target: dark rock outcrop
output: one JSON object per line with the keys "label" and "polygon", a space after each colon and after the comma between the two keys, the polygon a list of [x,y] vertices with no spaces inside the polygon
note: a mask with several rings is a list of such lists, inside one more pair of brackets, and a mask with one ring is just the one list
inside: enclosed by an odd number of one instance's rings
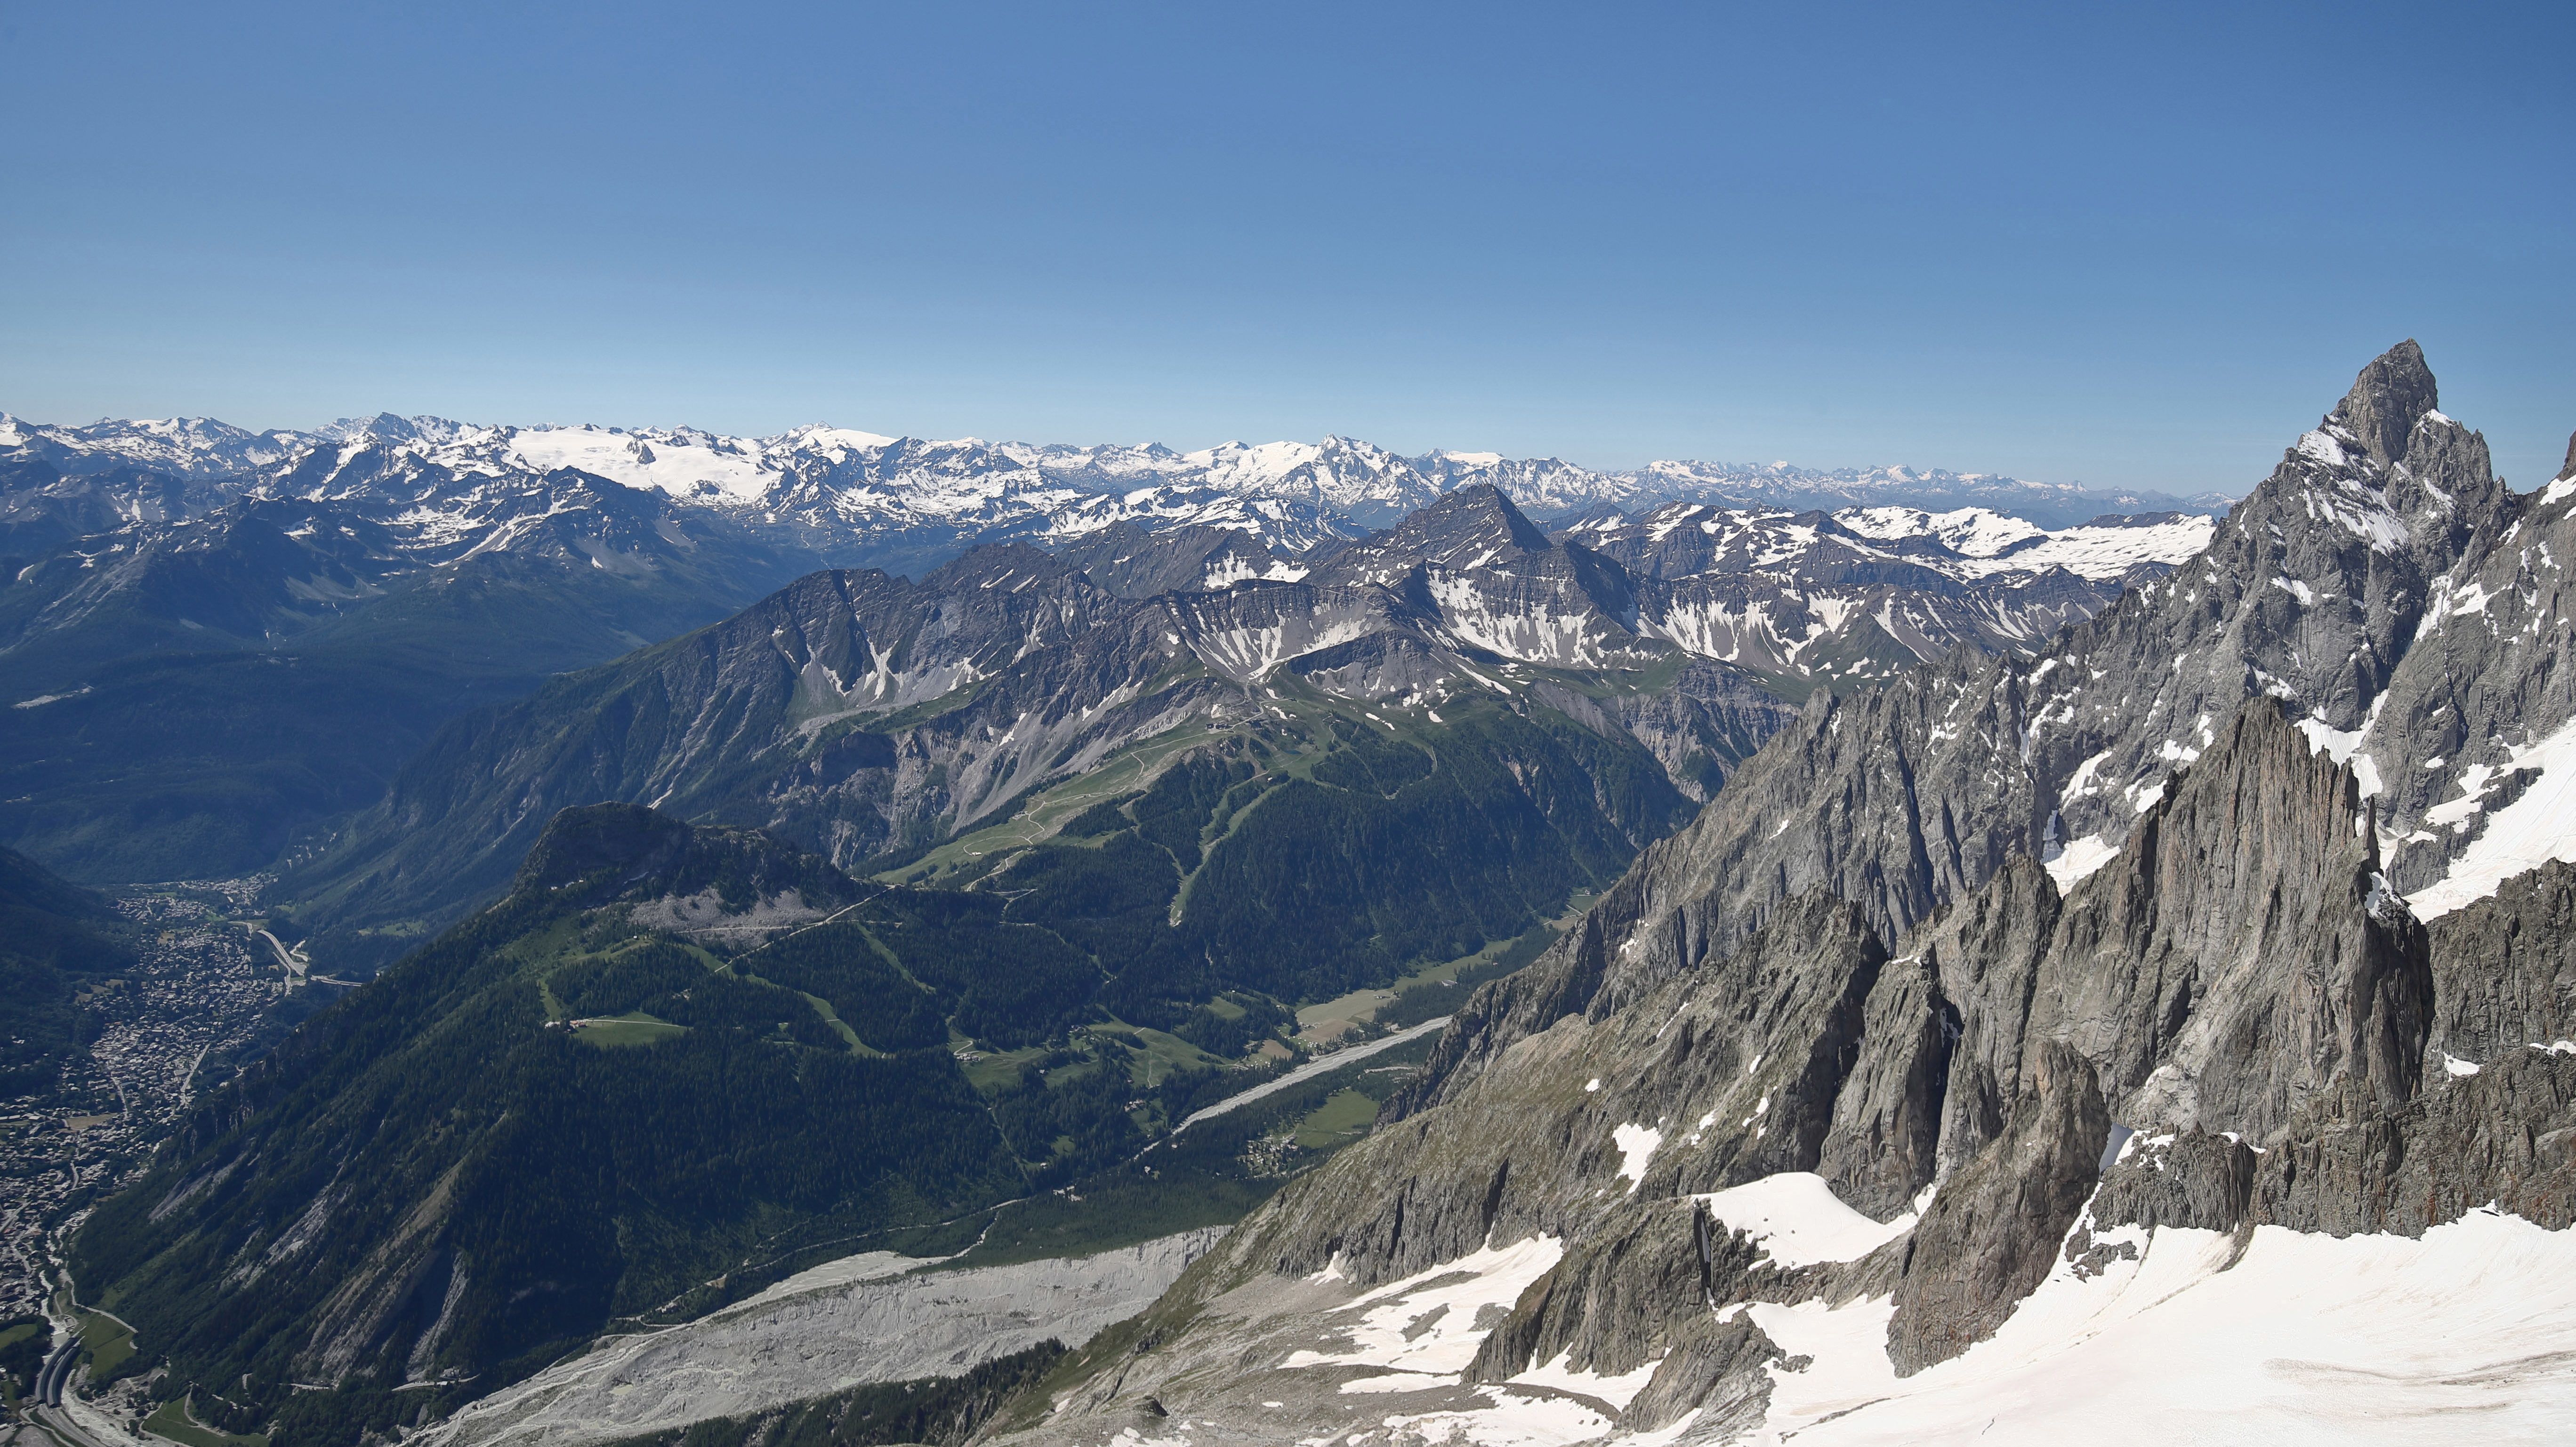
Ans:
{"label": "dark rock outcrop", "polygon": [[2052,1041],[2033,1060],[2032,1087],[2016,1108],[2003,1135],[1946,1181],[1912,1235],[1897,1288],[1887,1351],[1902,1376],[1957,1355],[1992,1333],[2048,1274],[2063,1238],[2092,1192],[2111,1122],[2089,1060]]}
{"label": "dark rock outcrop", "polygon": [[1664,1356],[1693,1323],[1706,1316],[1722,1280],[1733,1298],[1732,1280],[1749,1274],[1759,1253],[1740,1239],[1716,1233],[1713,1248],[1704,1215],[1690,1200],[1668,1199],[1624,1206],[1568,1251],[1555,1267],[1525,1292],[1508,1317],[1487,1336],[1466,1376],[1472,1381],[1500,1381],[1567,1353],[1605,1374],[1621,1374]]}
{"label": "dark rock outcrop", "polygon": [[2494,895],[2437,920],[2429,927],[2436,1002],[2428,1056],[2480,1063],[2534,1044],[2545,1046],[2576,1035],[2576,866],[2554,861],[2531,873],[2505,882]]}
{"label": "dark rock outcrop", "polygon": [[2240,1139],[2190,1129],[2175,1135],[2135,1140],[2103,1174],[2089,1212],[2094,1229],[2127,1225],[2233,1231],[2246,1219],[2261,1157]]}
{"label": "dark rock outcrop", "polygon": [[2402,460],[2415,421],[2438,405],[2437,385],[2418,344],[2410,337],[2362,369],[2348,397],[2328,416],[2329,425],[2339,425],[2356,437],[2383,467]]}
{"label": "dark rock outcrop", "polygon": [[2024,1048],[2034,983],[2064,907],[2055,883],[2037,862],[2024,855],[2010,862],[1986,888],[1943,913],[1917,938],[1917,952],[1939,972],[1944,991],[1960,1012],[1961,1034],[1952,1054],[1939,1136],[1939,1170],[1954,1170],[2002,1133],[2021,1088]]}
{"label": "dark rock outcrop", "polygon": [[2260,1222],[2340,1235],[2384,1231],[2413,1236],[2488,1204],[2555,1231],[2576,1224],[2576,1054],[2526,1048],[2507,1051],[2469,1076],[2449,1077],[2394,1114],[2354,1091],[2320,1101],[2285,1140],[2262,1156],[2252,1210]]}
{"label": "dark rock outcrop", "polygon": [[1638,1432],[1664,1429],[1695,1409],[1700,1414],[1691,1425],[1702,1441],[1725,1442],[1761,1423],[1770,1398],[1771,1380],[1763,1365],[1780,1357],[1779,1347],[1740,1314],[1723,1322],[1703,1312],[1675,1333],[1670,1350],[1650,1380],[1621,1416],[1622,1426]]}
{"label": "dark rock outcrop", "polygon": [[1959,1013],[1942,993],[1938,973],[1919,957],[1893,962],[1882,970],[1865,1004],[1858,1059],[1841,1086],[1816,1168],[1842,1200],[1868,1215],[1883,1219],[1897,1215],[1934,1176],[1953,1048],[1961,1029]]}

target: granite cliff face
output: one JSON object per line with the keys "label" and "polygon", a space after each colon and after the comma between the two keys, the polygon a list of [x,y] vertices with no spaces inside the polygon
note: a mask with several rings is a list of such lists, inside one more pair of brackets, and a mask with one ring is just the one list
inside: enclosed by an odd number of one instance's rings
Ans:
{"label": "granite cliff face", "polygon": [[2427,1056],[2475,1065],[2529,1046],[2576,1038],[2576,868],[2556,861],[2504,883],[2495,894],[2435,921],[2431,928],[2437,967],[2435,1016]]}
{"label": "granite cliff face", "polygon": [[[1370,1139],[1285,1189],[1179,1281],[1128,1339],[1087,1352],[994,1438],[1096,1442],[1169,1413],[1206,1441],[1289,1441],[1384,1429],[1394,1441],[1658,1434],[1657,1441],[1929,1436],[1984,1397],[1966,1384],[2081,1370],[2064,1354],[2208,1314],[2191,1339],[2267,1351],[2281,1292],[2223,1306],[2284,1271],[2309,1295],[2353,1290],[2352,1322],[2382,1319],[2361,1281],[2451,1279],[2462,1316],[2421,1358],[2499,1412],[2576,1410],[2576,1398],[2527,1355],[2576,1347],[2576,1333],[2500,1338],[2471,1320],[2502,1282],[2462,1277],[2461,1249],[2562,1262],[2576,1193],[2576,1045],[2564,1042],[2575,874],[2547,860],[2576,841],[2554,822],[2559,622],[2554,537],[2576,484],[2516,496],[2488,473],[2483,442],[2436,410],[2433,380],[2411,342],[2383,357],[2218,530],[2209,552],[2024,657],[1956,655],[1848,700],[1818,695],[1682,832],[1659,844],[1537,965],[1479,989]],[[2190,1364],[2177,1352],[2175,1392],[2122,1400],[2130,1431],[2182,1411]],[[2278,1373],[2265,1388],[2320,1423],[2345,1409]],[[2469,756],[2462,807],[2422,803]]]}

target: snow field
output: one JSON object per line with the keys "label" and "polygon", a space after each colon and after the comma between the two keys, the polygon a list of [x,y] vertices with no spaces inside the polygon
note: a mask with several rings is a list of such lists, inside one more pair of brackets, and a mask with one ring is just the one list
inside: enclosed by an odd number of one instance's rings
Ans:
{"label": "snow field", "polygon": [[2087,1279],[2063,1261],[1992,1339],[1911,1378],[1897,1379],[1883,1349],[1893,1305],[1884,1297],[1829,1310],[1820,1302],[1745,1308],[1788,1354],[1815,1358],[1803,1372],[1772,1370],[1776,1390],[1757,1442],[1810,1444],[2267,1442],[2278,1443],[2569,1441],[2576,1422],[2576,1232],[2548,1232],[2518,1218],[2482,1210],[2415,1240],[2387,1235],[2336,1238],[2259,1226],[2240,1259],[2229,1234],[2173,1228],[2097,1233],[2096,1240],[2129,1240],[2142,1254]]}

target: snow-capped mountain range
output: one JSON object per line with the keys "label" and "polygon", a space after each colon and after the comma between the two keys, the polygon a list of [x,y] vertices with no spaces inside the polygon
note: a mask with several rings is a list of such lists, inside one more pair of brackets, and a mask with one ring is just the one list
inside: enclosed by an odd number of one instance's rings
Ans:
{"label": "snow-capped mountain range", "polygon": [[[275,750],[281,728],[352,746],[344,787],[364,793],[450,714],[727,616],[803,574],[841,567],[923,579],[979,547],[1034,543],[1120,598],[1360,576],[1385,587],[1413,565],[1395,541],[1404,519],[1476,495],[1514,511],[1514,555],[1563,540],[1593,621],[1568,632],[1553,602],[1491,579],[1487,543],[1436,559],[1446,595],[1422,599],[1471,647],[1586,669],[1640,641],[1755,673],[1786,695],[1878,682],[1956,647],[2023,652],[2104,605],[2138,574],[2182,562],[2206,541],[2210,519],[2184,511],[2042,526],[2106,500],[1994,478],[1667,467],[1620,476],[1456,452],[1411,459],[1346,440],[1203,450],[931,442],[816,427],[754,440],[687,431],[483,427],[386,416],[303,433],[252,433],[201,419],[58,428],[0,419],[0,666],[12,686],[0,727],[19,759],[0,774],[0,833],[88,877],[115,879],[255,868],[314,813],[302,804],[274,817],[225,805],[221,861],[131,857],[133,843],[182,835],[90,828],[139,787],[116,759],[197,749],[232,766]],[[229,720],[220,730],[155,707],[170,680],[136,660],[185,658],[209,678],[180,688]],[[247,674],[245,661],[326,654],[329,665]],[[1976,489],[2022,510],[1943,504]],[[393,640],[431,650],[393,669]],[[1700,496],[1657,503],[1654,491],[1689,483]]]}
{"label": "snow-capped mountain range", "polygon": [[[1446,499],[1484,489],[1558,517],[1557,535],[1654,582],[1622,610],[1621,625],[1703,656],[1794,679],[1883,677],[1969,640],[1981,649],[2023,650],[2101,607],[2126,584],[2199,553],[2215,523],[2202,512],[2114,513],[2058,529],[1983,505],[1938,510],[1878,500],[1903,488],[1999,491],[2021,505],[2063,495],[2028,483],[1897,469],[1852,476],[1662,463],[1632,474],[1590,474],[1553,460],[1511,462],[1489,454],[1440,453],[1409,459],[1361,442],[1234,444],[1183,455],[1156,446],[1079,448],[912,440],[817,426],[756,440],[683,430],[475,427],[435,418],[382,417],[308,433],[250,433],[202,419],[58,428],[0,423],[0,458],[19,461],[0,511],[11,552],[80,540],[81,570],[98,576],[47,611],[102,591],[179,525],[200,529],[244,508],[296,512],[284,539],[368,535],[377,576],[538,547],[609,572],[641,573],[708,546],[756,547],[808,566],[874,566],[916,578],[977,546],[1018,541],[1076,554],[1114,590],[1216,590],[1242,580],[1298,581],[1328,557],[1346,574],[1377,544],[1360,540]],[[1811,498],[1827,480],[1851,503],[1830,513],[1739,500],[1765,491]],[[351,584],[337,577],[302,589],[323,602]],[[1491,560],[1458,556],[1443,565],[1470,574]]]}
{"label": "snow-capped mountain range", "polygon": [[1795,510],[1898,506],[1947,511],[1976,506],[2042,527],[2063,527],[2107,512],[2216,511],[2227,499],[2099,492],[1996,475],[1898,468],[1824,470],[1667,460],[1629,471],[1594,471],[1555,459],[1507,459],[1496,453],[1438,451],[1411,458],[1357,439],[1225,445],[1184,453],[1153,444],[1079,446],[925,440],[815,425],[763,438],[731,437],[685,428],[477,426],[434,417],[346,419],[311,431],[249,432],[209,418],[103,422],[77,427],[40,425],[0,413],[0,450],[43,460],[70,476],[130,467],[239,490],[292,488],[308,498],[437,470],[457,481],[575,469],[686,503],[839,534],[905,554],[945,533],[950,543],[1070,537],[1121,521],[1209,523],[1251,530],[1290,552],[1388,525],[1461,485],[1492,484],[1542,523],[1681,500],[1721,506]]}

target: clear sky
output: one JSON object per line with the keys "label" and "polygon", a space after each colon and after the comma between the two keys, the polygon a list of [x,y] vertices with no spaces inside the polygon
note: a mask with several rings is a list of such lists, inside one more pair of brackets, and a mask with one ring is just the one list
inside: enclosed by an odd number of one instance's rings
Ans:
{"label": "clear sky", "polygon": [[66,4],[0,0],[0,408],[46,421],[193,413],[265,428],[392,409],[490,421],[682,424],[758,434],[813,420],[911,435],[1204,444],[1345,433],[1409,451],[1451,446],[1622,467],[1656,457],[1943,466],[2112,485],[2242,491],[2387,344],[2419,337],[2444,383],[2444,409],[2487,432],[2506,475],[2527,489],[2557,470],[2576,397],[2576,5],[1721,6],[1093,5]]}

